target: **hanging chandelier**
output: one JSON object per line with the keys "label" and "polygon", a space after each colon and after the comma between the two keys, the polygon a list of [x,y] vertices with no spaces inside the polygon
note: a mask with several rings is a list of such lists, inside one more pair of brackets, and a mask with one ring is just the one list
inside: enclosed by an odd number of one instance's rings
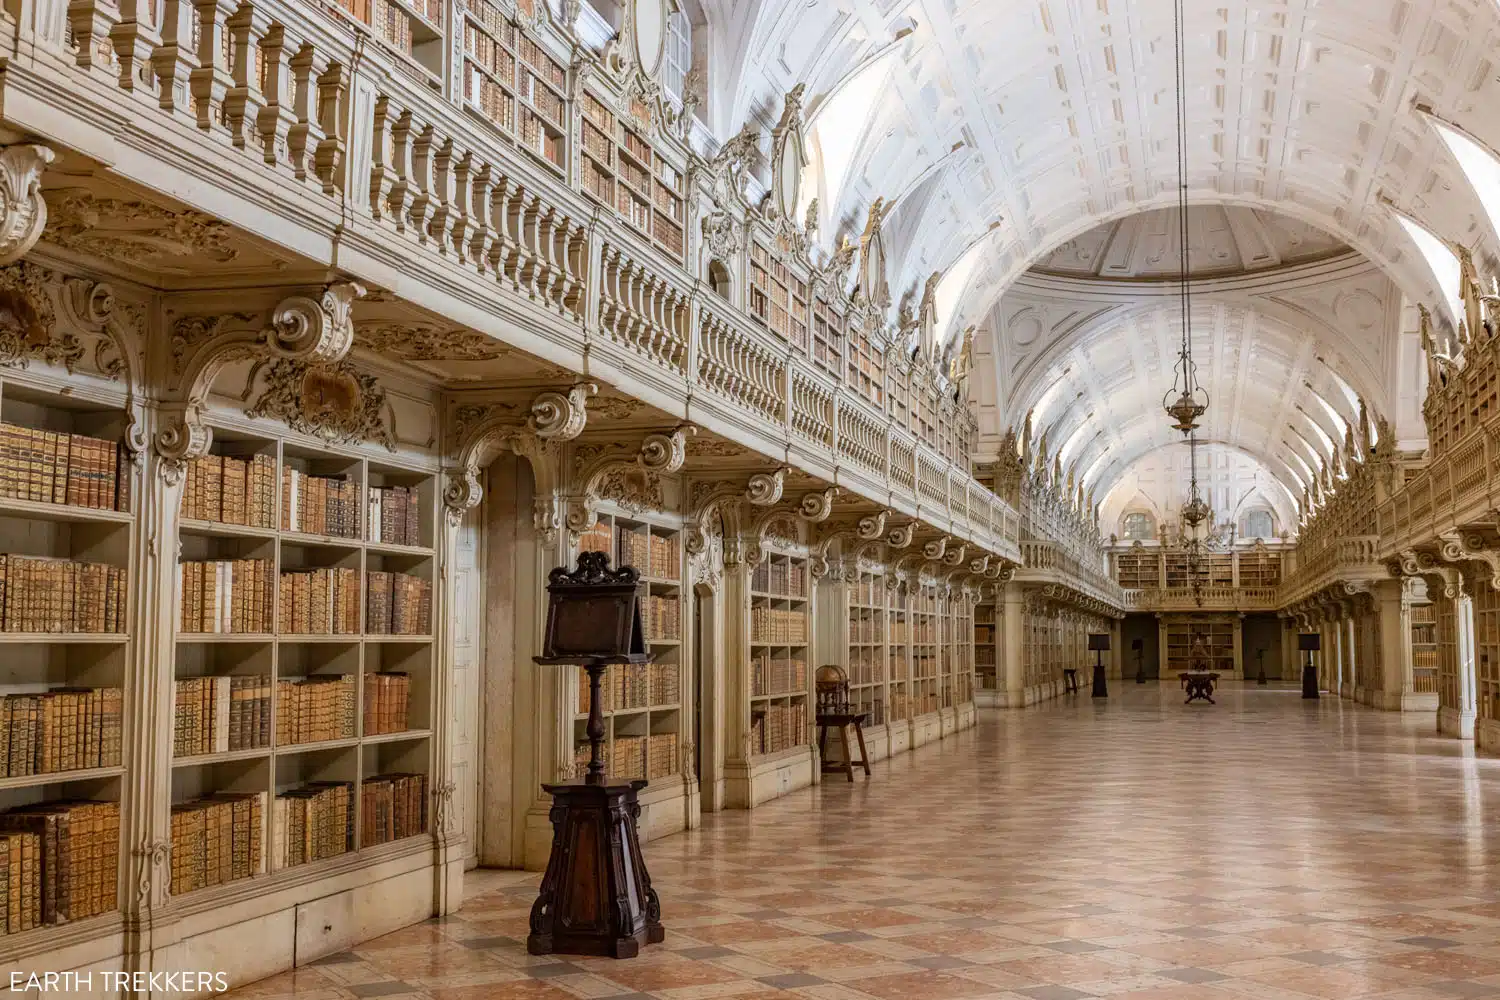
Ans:
{"label": "hanging chandelier", "polygon": [[1184,62],[1185,36],[1183,0],[1174,0],[1174,63],[1175,67],[1179,261],[1179,300],[1181,340],[1172,386],[1163,397],[1162,406],[1172,421],[1172,426],[1186,436],[1195,431],[1210,402],[1209,395],[1200,382],[1192,356],[1188,197],[1187,172],[1186,87]]}

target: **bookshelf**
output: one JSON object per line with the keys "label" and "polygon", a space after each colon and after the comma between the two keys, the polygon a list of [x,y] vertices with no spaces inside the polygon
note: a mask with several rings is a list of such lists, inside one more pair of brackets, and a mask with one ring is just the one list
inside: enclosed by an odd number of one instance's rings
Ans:
{"label": "bookshelf", "polygon": [[1117,581],[1123,589],[1132,590],[1159,589],[1162,582],[1162,555],[1160,550],[1156,548],[1147,549],[1137,542],[1133,544],[1129,550],[1118,553],[1116,557],[1116,567]]}
{"label": "bookshelf", "polygon": [[610,111],[605,103],[586,91],[580,98],[581,119],[580,168],[582,191],[616,211],[622,220],[679,263],[684,262],[686,206],[684,173],[661,155],[643,133]]}
{"label": "bookshelf", "polygon": [[980,690],[998,690],[998,638],[997,605],[991,601],[974,606],[973,617],[975,683]]}
{"label": "bookshelf", "polygon": [[120,897],[121,810],[129,778],[123,734],[135,695],[127,675],[134,643],[130,627],[130,568],[136,528],[133,499],[140,483],[121,449],[127,419],[121,405],[3,380],[0,386],[0,571],[3,575],[0,632],[5,651],[0,671],[0,864],[34,865],[38,877],[10,905],[0,928],[6,950],[21,954],[43,949],[60,934],[73,941],[119,918]]}
{"label": "bookshelf", "polygon": [[1476,713],[1479,720],[1500,720],[1500,595],[1483,579],[1472,585],[1475,650]]}
{"label": "bookshelf", "polygon": [[[649,664],[609,666],[601,690],[606,731],[603,751],[610,776],[657,780],[679,775],[683,734],[685,680],[682,670],[682,550],[680,529],[649,521],[605,514],[580,538],[580,551],[606,551],[615,566],[634,566],[640,573],[642,622],[652,660]],[[586,727],[589,710],[589,686],[586,672],[580,667],[574,723],[574,771],[581,777],[590,758]]]}
{"label": "bookshelf", "polygon": [[891,721],[907,722],[912,718],[910,671],[912,646],[909,601],[904,586],[888,590],[888,658],[890,678],[890,688],[888,716]]}
{"label": "bookshelf", "polygon": [[973,700],[975,668],[975,651],[976,631],[973,606],[965,595],[959,593],[948,597],[949,614],[947,619],[950,639],[947,683],[944,690],[944,708],[956,708]]}
{"label": "bookshelf", "polygon": [[1412,678],[1412,689],[1414,693],[1438,693],[1438,647],[1437,620],[1434,607],[1431,603],[1415,603],[1410,608],[1410,631]]}
{"label": "bookshelf", "polygon": [[[749,310],[752,319],[806,354],[809,349],[809,303],[807,282],[799,277],[771,251],[758,242],[753,242],[750,251]],[[827,341],[823,349],[830,352],[833,334],[828,316],[825,312],[819,327]]]}
{"label": "bookshelf", "polygon": [[1438,662],[1437,685],[1440,706],[1445,707],[1451,706],[1455,712],[1463,703],[1460,698],[1457,602],[1444,596],[1433,601],[1432,606],[1435,610]]}
{"label": "bookshelf", "polygon": [[947,659],[941,602],[935,585],[930,583],[919,584],[910,596],[911,652],[911,710],[914,718],[938,710],[941,704],[940,675],[940,664]]}
{"label": "bookshelf", "polygon": [[376,36],[390,49],[402,56],[408,65],[419,68],[435,83],[443,70],[444,28],[444,1],[440,0],[339,0],[334,6],[348,16],[372,28]]}
{"label": "bookshelf", "polygon": [[1165,667],[1168,672],[1176,673],[1192,669],[1192,645],[1194,635],[1202,635],[1207,655],[1209,669],[1229,676],[1235,672],[1237,659],[1235,648],[1237,629],[1234,620],[1205,616],[1186,619],[1165,619],[1162,626],[1165,633]]}
{"label": "bookshelf", "polygon": [[860,572],[856,581],[848,585],[848,641],[850,700],[853,710],[868,713],[870,726],[884,725],[887,720],[887,618],[884,577],[878,574]]}
{"label": "bookshelf", "polygon": [[753,570],[751,581],[750,637],[750,728],[752,757],[774,754],[809,745],[811,720],[809,700],[811,678],[808,666],[810,617],[810,582],[806,558],[770,552]]}
{"label": "bookshelf", "polygon": [[321,447],[217,428],[211,454],[190,464],[184,488],[172,701],[173,731],[171,857],[172,895],[207,900],[246,879],[315,877],[334,859],[427,832],[427,783],[433,754],[433,592],[438,485],[431,472]]}
{"label": "bookshelf", "polygon": [[1280,585],[1282,574],[1282,557],[1280,553],[1256,549],[1256,550],[1238,553],[1239,586],[1246,588],[1271,588]]}
{"label": "bookshelf", "polygon": [[463,21],[463,96],[465,107],[490,125],[512,137],[544,163],[560,173],[565,169],[566,132],[569,126],[566,68],[526,33],[493,0],[473,0],[459,7]]}

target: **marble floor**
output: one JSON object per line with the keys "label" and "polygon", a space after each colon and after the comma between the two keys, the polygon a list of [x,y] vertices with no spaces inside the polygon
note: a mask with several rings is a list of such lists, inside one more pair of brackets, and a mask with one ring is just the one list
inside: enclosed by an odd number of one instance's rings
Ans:
{"label": "marble floor", "polygon": [[1331,698],[1305,704],[1292,689],[1226,688],[1218,705],[1184,707],[1174,688],[1117,683],[1106,704],[1078,696],[1015,714],[982,713],[978,729],[877,766],[869,781],[832,781],[755,810],[707,816],[703,829],[647,845],[649,865],[663,901],[667,941],[631,961],[527,956],[523,944],[536,876],[478,872],[462,912],[397,933],[234,993],[237,998],[503,1000],[591,998],[881,1000],[1069,1000],[1094,996],[1150,1000],[1294,1000],[1366,997],[1400,1000],[1500,997],[1500,764],[1433,734],[1433,721],[1365,710]]}

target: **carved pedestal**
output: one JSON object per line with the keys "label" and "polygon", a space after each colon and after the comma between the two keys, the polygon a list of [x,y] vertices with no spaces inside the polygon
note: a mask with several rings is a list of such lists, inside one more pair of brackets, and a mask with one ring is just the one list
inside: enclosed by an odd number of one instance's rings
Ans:
{"label": "carved pedestal", "polygon": [[554,832],[552,851],[540,890],[531,912],[528,952],[535,955],[555,953],[608,956],[619,959],[636,957],[641,945],[663,942],[659,900],[645,868],[636,828],[640,810],[636,793],[647,784],[644,780],[612,780],[601,784],[578,782],[543,786],[554,798],[550,816]]}

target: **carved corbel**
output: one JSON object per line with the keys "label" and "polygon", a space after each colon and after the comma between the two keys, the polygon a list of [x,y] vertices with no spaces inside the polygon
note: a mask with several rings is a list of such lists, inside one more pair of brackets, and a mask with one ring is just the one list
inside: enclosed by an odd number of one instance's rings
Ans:
{"label": "carved corbel", "polygon": [[575,544],[593,525],[599,503],[607,499],[629,509],[660,509],[666,505],[660,486],[660,477],[680,471],[686,459],[686,439],[698,431],[693,425],[683,424],[667,432],[656,432],[646,435],[631,458],[605,458],[595,462],[580,478],[582,488],[580,493],[569,498],[565,519],[571,542]]}
{"label": "carved corbel", "polygon": [[187,462],[208,452],[213,432],[203,422],[206,400],[214,381],[227,365],[247,359],[272,357],[326,364],[343,360],[353,342],[352,305],[366,290],[356,282],[338,282],[327,285],[319,296],[294,295],[281,300],[271,312],[267,323],[255,326],[253,314],[206,317],[182,317],[174,325],[171,345],[173,364],[170,399],[164,408],[165,420],[153,443],[163,461],[162,473],[170,483],[180,482]]}
{"label": "carved corbel", "polygon": [[549,390],[538,393],[522,415],[513,404],[503,403],[461,404],[453,411],[450,453],[454,456],[455,466],[448,471],[444,499],[448,521],[455,526],[483,497],[479,474],[503,450],[510,450],[530,461],[536,481],[536,525],[548,545],[553,544],[562,519],[556,505],[558,450],[560,443],[576,438],[587,424],[586,400],[598,391],[595,383],[578,383],[565,391]]}
{"label": "carved corbel", "polygon": [[915,532],[918,526],[918,522],[913,521],[892,528],[888,534],[886,540],[887,545],[895,549],[904,549],[910,546],[914,540]]}
{"label": "carved corbel", "polygon": [[981,575],[985,575],[992,557],[987,553],[970,561],[970,568],[971,572]]}
{"label": "carved corbel", "polygon": [[1407,550],[1402,553],[1403,566],[1406,562],[1408,553],[1412,554],[1419,573],[1424,576],[1437,578],[1442,582],[1444,598],[1454,600],[1466,595],[1464,575],[1457,566],[1442,565],[1431,553],[1423,551],[1414,552]]}
{"label": "carved corbel", "polygon": [[26,143],[6,147],[0,151],[0,265],[8,265],[18,260],[31,250],[43,232],[47,218],[47,206],[39,188],[43,170],[55,160],[55,152],[43,145]]}
{"label": "carved corbel", "polygon": [[786,474],[791,470],[784,467],[769,473],[758,473],[751,476],[743,497],[752,505],[762,507],[775,506],[781,499],[784,492]]}
{"label": "carved corbel", "polygon": [[831,486],[824,490],[811,492],[804,494],[800,501],[798,514],[802,519],[811,523],[825,522],[832,512],[833,501],[841,490],[835,486]]}
{"label": "carved corbel", "polygon": [[889,512],[883,510],[877,513],[860,518],[856,529],[857,537],[863,541],[876,541],[882,539],[885,534],[886,522]]}
{"label": "carved corbel", "polygon": [[964,562],[967,548],[966,543],[958,543],[956,547],[949,550],[942,559],[949,566],[959,566]]}
{"label": "carved corbel", "polygon": [[923,554],[928,560],[939,561],[944,559],[946,553],[948,540],[948,536],[941,536],[935,539],[925,542],[922,547]]}
{"label": "carved corbel", "polygon": [[1442,556],[1449,561],[1467,560],[1484,563],[1489,569],[1491,587],[1500,590],[1500,554],[1478,534],[1451,531],[1438,533],[1442,544]]}

